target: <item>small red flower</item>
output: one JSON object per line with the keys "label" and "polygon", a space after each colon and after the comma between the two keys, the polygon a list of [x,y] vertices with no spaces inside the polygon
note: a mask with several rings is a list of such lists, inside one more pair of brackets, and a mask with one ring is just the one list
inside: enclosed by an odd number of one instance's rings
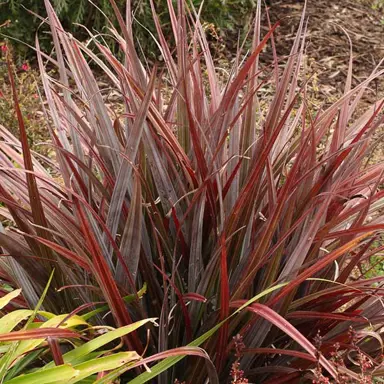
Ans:
{"label": "small red flower", "polygon": [[30,69],[29,65],[27,64],[29,63],[24,63],[21,67],[22,70],[25,71],[29,71]]}
{"label": "small red flower", "polygon": [[1,51],[5,53],[5,51],[6,53],[8,49],[6,45],[4,44],[2,45],[1,46]]}

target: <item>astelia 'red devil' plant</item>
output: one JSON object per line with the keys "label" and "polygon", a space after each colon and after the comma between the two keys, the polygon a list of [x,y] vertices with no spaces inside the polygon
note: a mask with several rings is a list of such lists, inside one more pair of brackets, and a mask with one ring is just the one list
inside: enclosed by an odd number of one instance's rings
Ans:
{"label": "astelia 'red devil' plant", "polygon": [[[382,282],[380,277],[365,278],[360,265],[382,251],[383,164],[370,158],[376,132],[383,122],[382,99],[363,110],[359,105],[371,82],[384,74],[379,66],[361,83],[352,87],[352,52],[343,95],[334,103],[321,109],[312,108],[307,95],[308,80],[304,68],[307,25],[304,10],[289,57],[283,59],[274,51],[273,34],[278,25],[271,26],[264,35],[261,26],[261,0],[257,5],[250,53],[239,52],[225,82],[216,68],[197,11],[181,0],[167,2],[175,47],[168,46],[152,1],[151,5],[163,62],[150,68],[135,52],[130,0],[124,18],[114,2],[110,0],[120,24],[120,33],[111,25],[108,33],[125,55],[122,63],[115,58],[101,34],[90,34],[86,44],[64,31],[49,1],[45,0],[55,53],[50,56],[40,50],[38,38],[36,48],[46,102],[44,108],[56,157],[47,159],[29,151],[22,116],[19,112],[20,140],[0,125],[0,184],[1,214],[11,223],[0,236],[0,245],[7,256],[0,259],[4,279],[23,289],[24,298],[33,306],[54,267],[56,272],[44,305],[46,310],[61,314],[106,301],[111,313],[94,321],[121,326],[150,317],[158,318],[159,327],[128,334],[125,343],[140,353],[167,358],[145,372],[129,371],[123,382],[143,383],[155,377],[158,383],[185,382],[189,383],[224,382],[296,383],[307,380],[357,381],[383,373],[381,340],[383,317]],[[122,297],[136,292],[147,284],[147,293],[127,306]],[[370,365],[363,373],[355,355],[364,354]],[[128,369],[124,365],[99,382],[108,382]],[[266,49],[273,52],[273,62],[266,64],[259,61]],[[47,65],[56,67],[57,78],[47,73]],[[203,354],[197,347],[203,347],[210,359],[196,359]],[[274,94],[265,98],[264,87]],[[101,84],[97,80],[102,74],[107,81]]]}

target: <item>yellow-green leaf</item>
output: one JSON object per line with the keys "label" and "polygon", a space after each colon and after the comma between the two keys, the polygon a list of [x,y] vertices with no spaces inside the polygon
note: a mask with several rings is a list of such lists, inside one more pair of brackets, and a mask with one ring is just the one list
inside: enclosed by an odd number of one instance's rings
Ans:
{"label": "yellow-green leaf", "polygon": [[[114,340],[130,333],[149,322],[155,322],[154,318],[139,321],[129,325],[116,329],[100,336],[70,351],[63,355],[64,363],[70,363],[100,348]],[[55,362],[51,362],[44,367],[48,368],[53,366]]]}
{"label": "yellow-green leaf", "polygon": [[21,289],[17,289],[13,291],[4,296],[5,297],[0,298],[0,309],[2,309],[13,299],[20,295],[21,291]]}
{"label": "yellow-green leaf", "polygon": [[7,333],[13,330],[20,322],[24,320],[32,314],[33,312],[32,310],[22,309],[18,310],[15,310],[7,314],[0,319],[0,334]]}
{"label": "yellow-green leaf", "polygon": [[90,376],[99,372],[108,371],[113,370],[122,366],[130,362],[136,361],[141,359],[141,356],[134,352],[122,352],[111,355],[91,360],[87,362],[77,365],[74,368],[80,373],[68,382],[68,384],[76,383]]}
{"label": "yellow-green leaf", "polygon": [[17,377],[6,382],[8,384],[50,384],[57,383],[58,380],[65,382],[68,382],[78,376],[80,372],[75,369],[69,365],[62,365],[43,371],[40,370],[36,372],[20,376]]}

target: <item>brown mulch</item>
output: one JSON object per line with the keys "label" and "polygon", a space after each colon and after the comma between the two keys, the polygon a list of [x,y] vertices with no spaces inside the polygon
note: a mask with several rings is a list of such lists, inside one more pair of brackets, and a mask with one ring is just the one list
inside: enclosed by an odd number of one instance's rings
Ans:
{"label": "brown mulch", "polygon": [[[353,72],[352,86],[356,86],[367,78],[384,57],[384,8],[380,10],[374,10],[372,5],[375,0],[308,0],[306,12],[308,23],[306,42],[306,49],[308,72],[316,77],[316,88],[313,82],[310,87],[310,93],[318,106],[334,102],[343,93],[349,65],[350,49],[347,33],[352,42]],[[277,53],[279,57],[288,56],[303,12],[304,0],[270,0],[269,5],[269,15],[272,22],[280,21],[280,26],[274,34]],[[366,92],[358,108],[357,113],[359,115],[377,100],[384,97],[384,75],[370,83],[370,88]],[[371,155],[374,161],[384,161],[384,127],[380,127],[375,134],[376,146]],[[265,15],[262,24],[265,33],[268,29],[267,17]],[[271,64],[271,52],[267,56],[265,61]],[[384,64],[379,68],[384,69]]]}
{"label": "brown mulch", "polygon": [[[372,9],[372,0],[308,0],[306,14],[308,18],[307,49],[307,56],[313,59],[311,66],[318,74],[321,91],[325,98],[342,93],[347,73],[349,61],[349,46],[348,39],[342,28],[347,32],[352,42],[353,56],[353,85],[358,84],[367,77],[384,56],[384,25],[381,20],[384,16],[383,12]],[[272,0],[269,11],[272,22],[280,20],[281,24],[275,34],[276,43],[278,55],[289,55],[290,50],[302,12],[304,4],[304,0]],[[372,90],[371,97],[376,99],[384,90],[383,80],[379,80],[372,86],[377,89]],[[268,25],[264,20],[263,26]]]}

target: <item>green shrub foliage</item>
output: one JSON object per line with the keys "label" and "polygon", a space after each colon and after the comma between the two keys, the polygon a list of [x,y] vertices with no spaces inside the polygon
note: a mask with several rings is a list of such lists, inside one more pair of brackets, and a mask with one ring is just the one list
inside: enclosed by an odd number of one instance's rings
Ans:
{"label": "green shrub foliage", "polygon": [[[43,0],[11,0],[7,2],[0,2],[0,18],[1,32],[11,38],[18,54],[19,61],[32,57],[33,53],[24,43],[34,46],[35,34],[41,23],[40,17],[46,17],[46,13]],[[76,37],[86,39],[88,34],[82,25],[93,32],[97,31],[108,33],[106,17],[115,22],[116,20],[109,0],[97,0],[92,2],[88,0],[53,0],[53,5],[65,28],[72,31]],[[205,2],[202,11],[202,19],[213,25],[215,29],[237,34],[238,29],[250,22],[255,5],[255,0],[215,0]],[[148,58],[155,58],[159,54],[150,33],[155,33],[155,29],[151,15],[150,3],[146,0],[135,0],[132,5],[133,10],[136,20],[134,24],[136,43]],[[155,0],[155,5],[164,29],[165,35],[171,36],[171,28],[167,6],[167,2],[163,0]],[[46,27],[42,27],[40,36],[42,48],[47,49],[53,47]],[[116,0],[117,4],[124,14],[126,0]],[[193,0],[193,5],[197,8],[201,5],[202,0]]]}

